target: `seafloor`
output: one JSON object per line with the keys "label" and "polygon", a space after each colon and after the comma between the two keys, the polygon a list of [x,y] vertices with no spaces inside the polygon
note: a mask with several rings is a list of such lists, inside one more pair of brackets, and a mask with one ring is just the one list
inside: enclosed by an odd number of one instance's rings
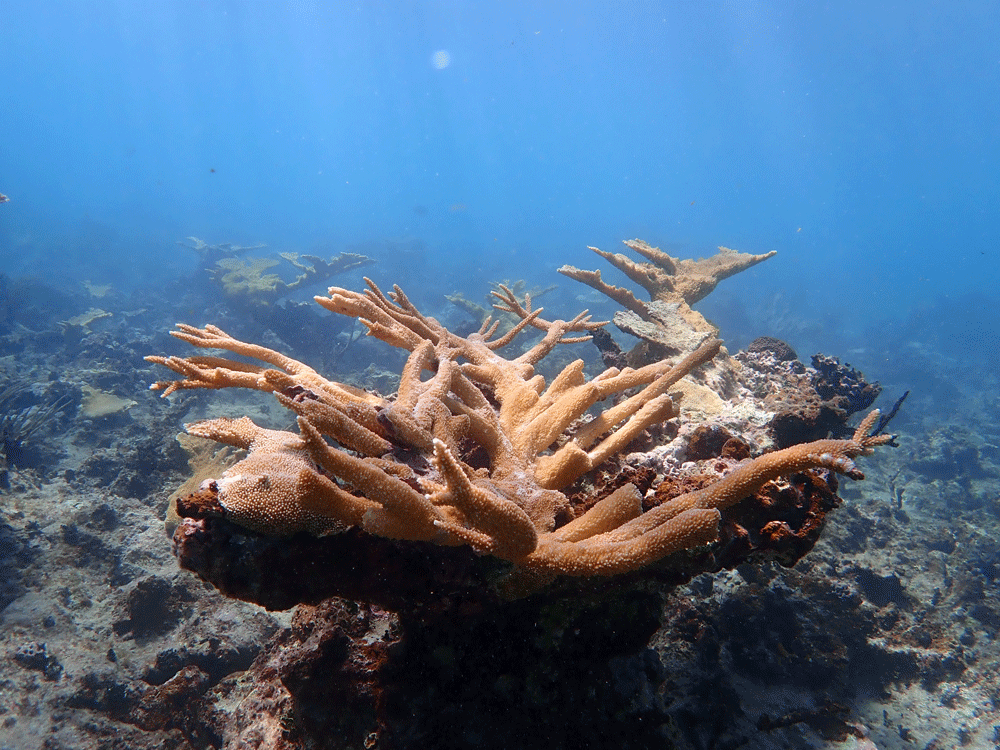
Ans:
{"label": "seafloor", "polygon": [[[505,666],[502,675],[470,645],[432,644],[397,710],[426,718],[410,747],[497,747],[508,714],[537,733],[507,747],[844,748],[1000,748],[1000,489],[1000,415],[995,380],[923,345],[887,338],[858,345],[891,346],[892,372],[869,374],[914,392],[892,426],[900,446],[864,459],[865,482],[840,482],[841,506],[830,515],[819,544],[792,568],[753,562],[659,592],[648,645],[616,649],[614,632],[567,647],[589,612],[535,624],[532,648],[512,643],[511,652],[546,665]],[[176,439],[183,423],[208,415],[248,414],[279,427],[291,422],[267,397],[245,392],[195,393],[164,401],[147,387],[165,374],[142,360],[148,354],[184,352],[166,333],[176,321],[217,324],[230,333],[288,351],[325,373],[389,393],[402,356],[357,338],[349,325],[298,307],[275,307],[256,320],[206,287],[189,281],[158,292],[126,297],[94,286],[69,293],[32,280],[6,280],[0,347],[9,412],[27,417],[51,406],[22,442],[6,444],[0,519],[0,748],[378,747],[370,699],[333,690],[324,696],[332,720],[303,717],[288,707],[297,674],[289,661],[309,659],[311,623],[353,613],[362,640],[391,639],[392,619],[376,609],[339,603],[276,613],[226,598],[178,566],[163,526],[169,497],[189,475],[189,454]],[[269,706],[278,718],[270,733],[253,722]],[[307,735],[302,718],[327,728],[326,736]]]}

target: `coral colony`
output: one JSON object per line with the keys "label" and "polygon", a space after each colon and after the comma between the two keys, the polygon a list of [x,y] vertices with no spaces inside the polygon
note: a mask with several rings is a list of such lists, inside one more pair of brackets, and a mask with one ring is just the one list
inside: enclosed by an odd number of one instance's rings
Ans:
{"label": "coral colony", "polygon": [[[666,302],[701,342],[675,362],[656,361],[636,367],[610,368],[587,379],[582,359],[569,363],[548,384],[535,367],[558,346],[585,341],[605,323],[591,321],[585,311],[571,320],[544,320],[528,296],[522,302],[502,286],[493,307],[517,317],[516,325],[499,335],[499,321],[485,321],[478,332],[461,337],[419,311],[398,286],[386,295],[369,279],[364,293],[333,287],[315,302],[335,313],[360,320],[372,337],[409,352],[395,397],[390,399],[324,378],[310,367],[273,350],[234,339],[216,327],[179,325],[172,335],[197,347],[227,351],[261,364],[219,356],[147,357],[183,376],[151,385],[166,396],[184,389],[250,388],[270,393],[297,417],[298,432],[264,429],[246,417],[212,419],[188,425],[187,432],[246,450],[247,455],[182,504],[186,518],[175,536],[180,546],[203,531],[204,518],[218,517],[273,538],[304,531],[326,536],[354,528],[374,537],[467,548],[512,563],[514,573],[539,576],[609,576],[639,570],[673,553],[718,541],[721,513],[779,477],[818,468],[862,479],[853,460],[891,441],[891,436],[871,433],[879,414],[871,412],[848,439],[823,439],[788,447],[743,462],[714,484],[678,494],[643,512],[643,495],[628,482],[603,497],[571,502],[565,489],[626,450],[645,430],[681,414],[669,391],[684,377],[719,356],[721,343],[705,319],[689,307],[723,279],[774,255],[746,255],[721,247],[718,255],[700,261],[680,261],[638,240],[626,243],[651,261],[637,264],[623,256],[597,251],[649,291],[652,303],[641,302],[626,290],[605,284],[598,273],[564,267],[561,272],[591,285],[640,316],[657,321],[649,306]],[[523,353],[505,358],[500,352],[531,327],[544,335]]]}

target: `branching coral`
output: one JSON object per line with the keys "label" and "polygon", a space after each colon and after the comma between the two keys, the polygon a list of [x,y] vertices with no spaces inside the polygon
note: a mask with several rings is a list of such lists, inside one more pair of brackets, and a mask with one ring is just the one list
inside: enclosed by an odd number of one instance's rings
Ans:
{"label": "branching coral", "polygon": [[[527,284],[524,280],[497,282],[492,285],[496,288],[490,292],[490,297],[512,296],[523,295],[526,301],[536,300],[557,288],[555,284],[544,288],[538,286],[528,291]],[[444,295],[447,300],[471,316],[479,324],[488,317],[494,315],[491,309],[465,297],[462,291]],[[594,328],[607,324],[605,323],[593,323]]]}
{"label": "branching coral", "polygon": [[[646,258],[646,262],[637,262],[620,253],[612,253],[593,247],[589,248],[646,290],[652,303],[677,305],[681,316],[698,330],[708,330],[705,319],[689,307],[702,299],[712,292],[720,281],[743,271],[775,255],[776,251],[757,255],[739,252],[720,246],[717,255],[696,260],[677,258],[639,239],[623,241],[626,246]],[[642,319],[648,321],[654,318],[650,304],[640,300],[628,289],[609,284],[603,280],[600,271],[587,271],[565,264],[558,270],[562,274],[593,287]]]}
{"label": "branching coral", "polygon": [[242,246],[226,243],[211,245],[196,237],[188,237],[186,242],[177,243],[198,253],[210,279],[221,287],[227,298],[255,306],[270,305],[308,284],[327,282],[335,276],[374,263],[373,259],[356,253],[342,252],[328,260],[314,255],[287,252],[279,254],[280,258],[292,265],[298,272],[294,280],[288,283],[278,274],[267,272],[272,268],[279,265],[280,261],[274,258],[242,258],[246,253],[265,248],[265,244]]}
{"label": "branching coral", "polygon": [[358,254],[343,252],[328,260],[312,255],[292,253],[279,253],[280,257],[300,271],[293,282],[286,282],[279,275],[265,272],[280,263],[277,259],[267,258],[242,259],[234,257],[226,257],[217,261],[215,268],[209,270],[210,278],[221,286],[226,296],[232,299],[244,299],[255,305],[267,305],[272,304],[308,284],[326,281],[339,274],[374,263],[372,259]]}
{"label": "branching coral", "polygon": [[[601,463],[622,452],[648,427],[678,415],[667,390],[688,373],[716,356],[721,343],[713,337],[675,364],[660,362],[635,369],[611,368],[588,380],[581,359],[570,363],[547,384],[534,367],[558,345],[586,340],[593,323],[585,312],[570,320],[547,321],[507,290],[500,290],[497,308],[517,315],[519,323],[499,337],[496,323],[485,321],[478,332],[461,338],[415,308],[398,286],[386,297],[372,281],[364,293],[334,287],[316,302],[333,312],[361,320],[371,336],[410,352],[393,401],[326,379],[302,363],[274,351],[233,339],[216,327],[180,326],[172,335],[198,347],[220,349],[259,361],[257,365],[217,356],[148,357],[184,376],[181,380],[156,382],[152,387],[168,395],[182,389],[245,387],[273,393],[280,403],[298,415],[299,434],[261,428],[247,418],[209,420],[187,426],[188,432],[250,451],[211,486],[227,517],[243,526],[275,536],[304,531],[329,534],[352,526],[383,537],[468,547],[512,562],[521,570],[576,575],[609,575],[638,569],[673,552],[717,539],[720,512],[782,474],[820,467],[861,478],[851,460],[890,440],[887,436],[868,436],[878,412],[868,416],[851,440],[823,440],[770,454],[744,464],[714,486],[680,496],[643,514],[637,488],[627,484],[568,523],[556,525],[575,514],[561,490]],[[540,328],[544,336],[520,355],[507,359],[498,353],[528,327]],[[589,417],[591,407],[613,396],[618,402]]]}

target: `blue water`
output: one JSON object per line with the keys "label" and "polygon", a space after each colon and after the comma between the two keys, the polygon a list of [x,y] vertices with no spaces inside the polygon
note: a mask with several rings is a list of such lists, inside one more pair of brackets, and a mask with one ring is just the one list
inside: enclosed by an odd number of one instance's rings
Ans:
{"label": "blue water", "polygon": [[[858,334],[872,321],[905,319],[915,307],[973,294],[993,299],[1000,266],[996,249],[1000,146],[1000,6],[992,2],[630,2],[444,2],[394,3],[120,2],[7,0],[0,15],[0,189],[11,201],[0,206],[0,272],[144,288],[195,270],[197,257],[174,243],[192,234],[212,242],[268,243],[272,251],[365,247],[380,259],[374,275],[386,283],[418,277],[477,294],[488,279],[527,277],[539,283],[572,285],[554,272],[561,263],[599,268],[587,245],[618,250],[620,239],[638,236],[687,257],[707,254],[720,244],[755,253],[778,249],[778,257],[722,286],[711,301],[720,317],[736,307],[752,319],[768,306]],[[415,257],[394,251],[386,240],[416,243],[425,249]]]}

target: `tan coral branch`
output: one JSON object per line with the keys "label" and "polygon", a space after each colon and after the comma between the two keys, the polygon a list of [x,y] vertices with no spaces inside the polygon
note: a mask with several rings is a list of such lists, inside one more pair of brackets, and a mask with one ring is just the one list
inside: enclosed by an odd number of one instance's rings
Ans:
{"label": "tan coral branch", "polygon": [[[324,378],[307,365],[270,350],[233,339],[218,328],[181,326],[174,334],[197,347],[222,349],[264,364],[249,364],[214,356],[150,357],[183,377],[153,385],[168,394],[180,389],[242,387],[273,392],[280,404],[298,414],[299,434],[261,428],[247,418],[210,420],[188,426],[188,432],[248,450],[248,455],[217,478],[219,503],[231,520],[269,534],[335,533],[350,525],[384,537],[446,545],[465,544],[539,575],[612,575],[645,566],[673,552],[715,540],[720,512],[779,475],[822,467],[860,479],[852,460],[891,440],[868,434],[879,415],[873,411],[850,440],[824,440],[768,454],[742,465],[711,487],[683,495],[644,513],[635,487],[620,489],[562,528],[554,527],[569,511],[567,498],[558,490],[626,448],[645,428],[677,414],[667,390],[682,377],[720,352],[714,338],[675,364],[656,363],[637,369],[609,369],[589,379],[580,360],[567,365],[549,384],[533,368],[572,332],[585,332],[590,321],[585,312],[570,320],[542,321],[526,297],[516,332],[489,342],[489,325],[465,338],[452,333],[433,318],[422,314],[397,286],[388,297],[371,281],[363,293],[334,288],[319,303],[336,312],[361,319],[373,336],[410,352],[394,402]],[[530,326],[544,329],[543,339],[519,355],[505,359],[496,349]],[[638,392],[602,411],[570,437],[566,433],[602,400],[638,387]]]}

